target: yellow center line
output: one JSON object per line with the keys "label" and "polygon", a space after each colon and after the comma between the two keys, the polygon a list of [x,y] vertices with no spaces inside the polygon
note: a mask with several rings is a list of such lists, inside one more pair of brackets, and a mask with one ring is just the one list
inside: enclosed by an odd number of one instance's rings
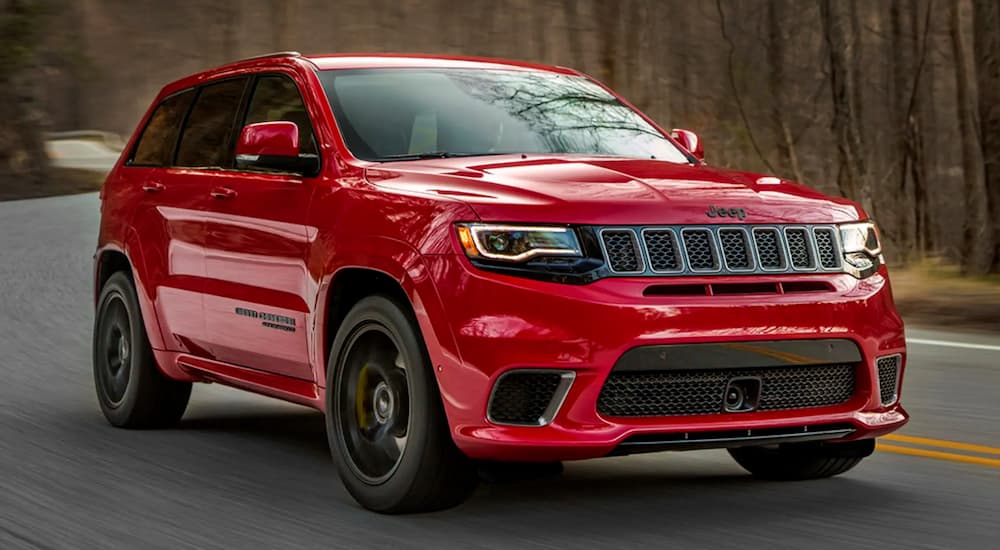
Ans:
{"label": "yellow center line", "polygon": [[877,450],[900,454],[966,463],[998,468],[1000,468],[1000,459],[989,458],[965,455],[940,451],[914,448],[887,444],[879,442],[877,445]]}
{"label": "yellow center line", "polygon": [[981,445],[957,442],[897,434],[890,434],[881,438],[882,440],[920,445],[934,447],[972,452],[976,453],[1000,456],[1000,448]]}

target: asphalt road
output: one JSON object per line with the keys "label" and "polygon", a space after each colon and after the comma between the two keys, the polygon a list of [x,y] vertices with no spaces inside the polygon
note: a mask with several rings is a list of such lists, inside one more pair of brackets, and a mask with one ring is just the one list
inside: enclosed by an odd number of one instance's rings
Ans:
{"label": "asphalt road", "polygon": [[[937,440],[930,446],[894,441],[893,446],[947,455],[911,456],[882,450],[844,477],[814,482],[781,484],[753,481],[720,451],[648,455],[570,463],[561,478],[481,487],[467,504],[447,512],[419,516],[381,517],[360,509],[341,486],[327,451],[321,416],[308,410],[214,386],[197,386],[185,419],[177,429],[153,432],[115,430],[104,423],[93,395],[90,367],[91,259],[99,217],[96,195],[0,203],[0,548],[102,549],[259,548],[711,548],[716,550],[758,548],[1000,548],[1000,449],[956,450]],[[914,342],[903,397],[915,419],[902,434],[1000,447],[1000,391],[999,338],[914,330],[910,336],[919,341],[969,342],[976,348]]]}

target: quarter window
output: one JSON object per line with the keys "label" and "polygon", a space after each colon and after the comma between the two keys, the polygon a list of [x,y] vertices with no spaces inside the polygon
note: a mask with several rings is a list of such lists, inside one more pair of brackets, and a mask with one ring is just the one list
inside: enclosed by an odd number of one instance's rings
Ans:
{"label": "quarter window", "polygon": [[176,165],[187,167],[211,167],[226,168],[232,165],[232,149],[231,144],[235,119],[238,111],[246,80],[241,78],[207,85],[202,88],[195,102],[181,135]]}
{"label": "quarter window", "polygon": [[164,99],[157,107],[143,131],[136,147],[130,164],[144,166],[165,166],[171,164],[174,150],[181,124],[194,96],[194,90],[187,90]]}
{"label": "quarter window", "polygon": [[288,77],[274,75],[262,77],[258,79],[246,117],[245,125],[263,122],[286,121],[295,123],[299,130],[300,153],[304,155],[317,155],[318,151],[311,123],[301,96],[294,82]]}

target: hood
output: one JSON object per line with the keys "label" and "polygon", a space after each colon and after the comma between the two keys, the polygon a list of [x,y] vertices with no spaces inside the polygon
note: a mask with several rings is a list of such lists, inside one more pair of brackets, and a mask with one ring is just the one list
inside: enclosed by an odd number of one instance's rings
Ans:
{"label": "hood", "polygon": [[[724,170],[707,166],[682,165],[663,161],[603,157],[510,155],[506,156],[442,159],[386,163],[366,169],[366,178],[375,186],[447,197],[465,202],[485,221],[608,225],[809,223],[814,224],[854,221],[865,217],[859,207],[850,201],[829,197],[807,187],[786,181],[754,174]],[[745,219],[711,216],[709,212],[731,209],[734,214],[744,211]]]}

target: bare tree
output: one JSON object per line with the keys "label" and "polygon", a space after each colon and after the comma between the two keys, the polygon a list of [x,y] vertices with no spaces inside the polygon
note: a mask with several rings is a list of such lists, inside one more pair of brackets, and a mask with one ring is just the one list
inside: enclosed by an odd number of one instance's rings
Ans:
{"label": "bare tree", "polygon": [[786,50],[787,38],[783,21],[787,7],[785,0],[773,0],[767,4],[767,54],[769,75],[768,84],[772,102],[771,111],[771,121],[781,170],[790,172],[796,181],[801,182],[805,180],[800,167],[794,138],[786,115],[789,99],[788,88],[789,84],[786,74]]}
{"label": "bare tree", "polygon": [[563,0],[563,8],[567,30],[567,43],[571,56],[572,62],[579,71],[584,68],[585,60],[581,37],[582,33],[582,27],[580,23],[579,8],[577,0]]}
{"label": "bare tree", "polygon": [[963,273],[982,273],[986,271],[985,257],[989,252],[985,246],[989,241],[989,232],[987,226],[987,203],[983,178],[982,152],[980,148],[979,121],[976,109],[976,94],[975,83],[970,77],[968,47],[963,33],[965,0],[955,0],[949,3],[950,36],[955,70],[956,105],[962,154],[963,190],[963,201],[966,217],[963,224],[960,260]]}
{"label": "bare tree", "polygon": [[727,64],[729,85],[739,113],[749,140],[757,156],[770,172],[775,172],[770,162],[760,146],[755,136],[753,126],[748,116],[737,82],[735,63],[737,48],[727,29],[725,12],[721,0],[717,0],[716,5],[722,37],[728,46]]}
{"label": "bare tree", "polygon": [[270,12],[272,23],[271,27],[272,31],[272,47],[275,51],[287,49],[291,49],[292,41],[292,21],[296,8],[297,0],[270,0]]}
{"label": "bare tree", "polygon": [[992,229],[992,254],[990,272],[1000,273],[1000,3],[996,0],[974,0],[974,41],[978,79],[979,107],[981,130],[981,147],[984,164],[984,175],[987,192],[988,206]]}
{"label": "bare tree", "polygon": [[926,75],[932,4],[930,0],[925,5],[925,9],[921,11],[919,2],[907,3],[905,10],[901,0],[895,0],[890,4],[891,38],[893,53],[893,88],[896,99],[897,112],[895,118],[898,133],[899,159],[898,163],[899,190],[907,200],[912,198],[912,210],[902,209],[904,216],[901,244],[913,255],[922,256],[933,247],[927,186],[927,155],[924,141],[930,83]]}
{"label": "bare tree", "polygon": [[40,2],[32,0],[7,0],[2,3],[0,14],[0,119],[3,123],[0,127],[0,186],[14,178],[39,184],[45,183],[48,165],[42,133],[42,116],[30,90],[36,83],[32,82],[32,70],[34,66],[42,15]]}
{"label": "bare tree", "polygon": [[857,99],[857,73],[858,67],[856,26],[852,24],[850,7],[834,0],[820,0],[820,16],[828,51],[833,110],[832,126],[839,158],[838,185],[842,193],[859,201],[869,215],[874,215],[874,205],[872,187],[869,177],[865,150],[855,103]]}
{"label": "bare tree", "polygon": [[605,83],[613,88],[618,84],[617,62],[618,58],[617,51],[620,20],[620,3],[616,0],[607,2],[598,2],[598,10],[600,34],[600,58],[599,62],[600,76]]}

